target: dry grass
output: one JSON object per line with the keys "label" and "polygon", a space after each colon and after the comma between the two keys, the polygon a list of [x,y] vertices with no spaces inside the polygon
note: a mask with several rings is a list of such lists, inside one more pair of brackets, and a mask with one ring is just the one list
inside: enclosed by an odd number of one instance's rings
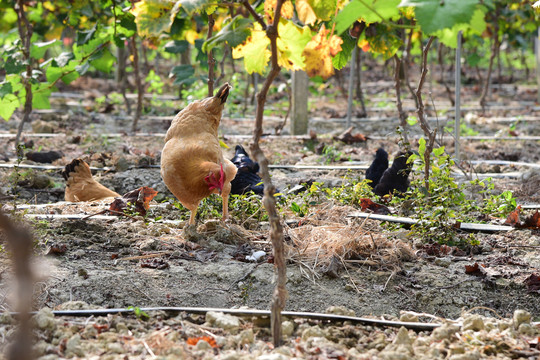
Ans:
{"label": "dry grass", "polygon": [[356,209],[350,207],[328,204],[316,210],[297,228],[289,228],[287,232],[291,240],[286,246],[287,258],[309,268],[313,271],[326,271],[336,259],[343,265],[360,264],[395,270],[400,267],[401,261],[408,261],[414,258],[414,253],[408,244],[400,240],[390,240],[378,230],[378,225],[369,220],[348,218],[347,214]]}

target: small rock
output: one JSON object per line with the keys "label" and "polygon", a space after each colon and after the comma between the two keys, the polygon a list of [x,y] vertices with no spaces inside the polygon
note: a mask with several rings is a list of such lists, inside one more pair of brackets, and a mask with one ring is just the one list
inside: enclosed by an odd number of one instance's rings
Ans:
{"label": "small rock", "polygon": [[79,259],[83,257],[86,253],[87,252],[82,249],[79,249],[75,251],[72,254],[72,255],[75,259]]}
{"label": "small rock", "polygon": [[273,353],[271,354],[265,354],[257,357],[256,359],[259,360],[286,360],[290,359],[290,357],[279,353]]}
{"label": "small rock", "polygon": [[81,340],[81,338],[79,334],[75,334],[67,340],[66,344],[66,348],[65,352],[68,357],[71,355],[75,355],[80,357],[84,356],[84,354],[80,346]]}
{"label": "small rock", "polygon": [[89,324],[87,325],[86,325],[82,333],[82,336],[86,339],[96,338],[98,334],[98,333],[97,329],[92,325],[94,324]]}
{"label": "small rock", "polygon": [[237,335],[235,339],[237,344],[240,345],[252,344],[254,341],[254,333],[252,329],[246,329],[248,330],[244,330],[238,335]]}
{"label": "small rock", "polygon": [[54,133],[57,129],[58,128],[57,123],[38,120],[37,121],[33,121],[31,125],[34,133]]}
{"label": "small rock", "polygon": [[313,327],[306,328],[302,333],[302,340],[306,341],[308,339],[312,337],[325,337],[325,334],[323,330],[318,326],[311,326]]}
{"label": "small rock", "polygon": [[531,315],[530,313],[526,311],[521,309],[516,309],[513,316],[514,328],[518,329],[521,324],[526,323],[530,323],[531,319]]}
{"label": "small rock", "polygon": [[467,317],[466,317],[463,322],[462,331],[470,330],[475,331],[479,331],[484,329],[484,323],[483,318],[479,315],[472,315]]}
{"label": "small rock", "polygon": [[354,311],[345,307],[341,306],[329,306],[325,311],[326,314],[330,314],[346,316],[355,317],[356,315]]}
{"label": "small rock", "polygon": [[475,350],[476,351],[471,351],[464,354],[457,354],[450,356],[449,360],[477,360],[480,358],[480,354]]}
{"label": "small rock", "polygon": [[212,347],[209,343],[204,340],[199,340],[196,345],[195,348],[195,350],[201,351],[208,350],[212,349]]}
{"label": "small rock", "polygon": [[240,319],[234,316],[220,312],[214,312],[212,311],[207,313],[205,319],[210,325],[226,330],[233,332],[238,330],[240,326]]}
{"label": "small rock", "polygon": [[51,309],[46,307],[41,309],[40,309],[36,315],[34,316],[34,320],[36,325],[39,329],[46,330],[50,330],[52,331],[56,329],[56,325],[55,321],[54,316]]}
{"label": "small rock", "polygon": [[294,323],[290,321],[283,321],[282,324],[282,334],[285,336],[291,336],[294,332]]}
{"label": "small rock", "polygon": [[113,353],[120,354],[124,353],[124,349],[122,345],[122,344],[114,342],[115,343],[111,343],[107,344],[107,350]]}
{"label": "small rock", "polygon": [[116,324],[116,329],[119,334],[126,334],[130,331],[129,330],[125,323],[120,322]]}
{"label": "small rock", "polygon": [[419,320],[418,316],[412,313],[404,312],[400,315],[399,321],[404,322],[418,322]]}
{"label": "small rock", "polygon": [[5,312],[0,314],[0,324],[3,325],[10,325],[14,323],[14,320],[10,313]]}
{"label": "small rock", "polygon": [[83,301],[70,301],[62,303],[58,306],[58,310],[90,310],[88,309],[96,308],[96,306],[93,307],[87,303]]}
{"label": "small rock", "polygon": [[452,263],[452,261],[448,258],[444,257],[442,258],[436,258],[434,261],[435,264],[442,267],[449,267]]}
{"label": "small rock", "polygon": [[241,359],[241,355],[235,351],[234,350],[230,350],[220,354],[220,359],[223,360],[239,360]]}
{"label": "small rock", "polygon": [[410,338],[408,334],[408,330],[404,327],[402,326],[398,332],[396,337],[393,342],[394,345],[404,345],[409,346],[412,344],[412,340]]}
{"label": "small rock", "polygon": [[45,189],[51,186],[53,183],[52,179],[47,175],[42,173],[38,174],[36,174],[31,180],[30,188],[41,189]]}
{"label": "small rock", "polygon": [[460,330],[458,326],[450,324],[443,324],[442,326],[437,328],[433,330],[432,336],[435,340],[439,340],[450,339],[454,334]]}
{"label": "small rock", "polygon": [[123,172],[129,169],[130,165],[130,163],[123,157],[119,157],[115,163],[114,165],[117,171],[119,172]]}
{"label": "small rock", "polygon": [[519,325],[518,331],[520,334],[532,336],[533,335],[535,335],[535,329],[528,323],[523,323]]}

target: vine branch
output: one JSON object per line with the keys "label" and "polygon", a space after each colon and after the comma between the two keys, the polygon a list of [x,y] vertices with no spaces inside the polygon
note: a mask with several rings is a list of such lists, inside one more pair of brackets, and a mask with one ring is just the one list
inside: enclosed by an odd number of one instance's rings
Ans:
{"label": "vine branch", "polygon": [[424,182],[426,190],[429,191],[429,181],[430,159],[431,152],[432,152],[436,136],[436,129],[432,130],[425,116],[424,109],[424,105],[421,92],[428,72],[427,61],[427,54],[435,37],[431,36],[422,51],[422,60],[421,75],[418,86],[416,90],[416,97],[418,102],[417,113],[421,128],[428,139],[424,155]]}
{"label": "vine branch", "polygon": [[[259,163],[261,176],[264,184],[264,191],[263,204],[268,214],[270,226],[270,238],[273,246],[274,264],[277,271],[277,281],[273,295],[271,309],[271,329],[274,347],[279,347],[282,341],[281,322],[281,313],[284,308],[287,299],[286,280],[286,267],[283,236],[283,230],[280,217],[276,209],[275,191],[275,187],[272,182],[268,168],[268,160],[261,149],[259,144],[262,133],[262,127],[265,101],[268,91],[272,83],[281,70],[278,64],[277,39],[278,35],[278,28],[283,0],[277,0],[273,22],[267,26],[259,15],[255,16],[258,22],[263,24],[266,30],[266,34],[270,41],[271,51],[271,69],[261,89],[257,94],[257,105],[255,126],[251,148],[252,154]],[[242,2],[253,16],[254,11],[247,0],[243,0]]]}

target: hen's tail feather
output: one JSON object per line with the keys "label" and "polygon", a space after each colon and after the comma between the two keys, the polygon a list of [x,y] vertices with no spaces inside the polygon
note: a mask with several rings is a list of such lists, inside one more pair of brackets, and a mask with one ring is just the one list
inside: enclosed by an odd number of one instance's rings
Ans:
{"label": "hen's tail feather", "polygon": [[82,159],[78,158],[73,160],[72,161],[72,162],[66,165],[64,171],[62,171],[62,175],[66,181],[68,180],[71,175],[71,173],[77,173],[82,177],[92,177],[91,172],[89,167]]}
{"label": "hen's tail feather", "polygon": [[215,96],[215,97],[220,99],[221,100],[221,104],[225,103],[229,94],[229,91],[232,87],[228,84],[230,83],[225,83],[218,91]]}

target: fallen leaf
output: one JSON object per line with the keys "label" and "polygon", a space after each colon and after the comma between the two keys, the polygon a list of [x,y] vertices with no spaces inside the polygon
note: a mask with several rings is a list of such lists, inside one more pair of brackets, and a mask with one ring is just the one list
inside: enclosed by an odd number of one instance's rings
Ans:
{"label": "fallen leaf", "polygon": [[211,347],[216,348],[218,347],[216,342],[214,338],[209,336],[204,336],[202,337],[191,337],[186,340],[186,343],[189,345],[196,346],[198,342],[202,340],[207,342]]}
{"label": "fallen leaf", "polygon": [[521,209],[521,205],[518,205],[516,209],[509,214],[505,222],[504,221],[504,225],[508,225],[515,226],[516,224],[520,224],[519,214]]}
{"label": "fallen leaf", "polygon": [[481,276],[479,277],[484,277],[486,276],[486,272],[484,266],[485,265],[479,264],[475,262],[473,265],[465,265],[465,273],[470,275]]}
{"label": "fallen leaf", "polygon": [[350,144],[359,143],[365,142],[370,138],[360,133],[352,134],[353,127],[350,127],[341,134],[337,136],[334,137],[335,140],[341,141],[347,144]]}
{"label": "fallen leaf", "polygon": [[158,192],[151,188],[145,186],[129,192],[125,194],[120,198],[116,198],[110,205],[109,210],[117,212],[123,212],[128,208],[128,204],[132,204],[135,206],[134,211],[138,212],[140,215],[145,216],[148,209],[150,201],[156,196]]}
{"label": "fallen leaf", "polygon": [[384,205],[373,202],[371,199],[367,198],[363,198],[361,199],[360,200],[360,204],[362,211],[369,210],[376,214],[386,215],[391,213],[389,209]]}
{"label": "fallen leaf", "polygon": [[535,213],[529,217],[525,219],[524,223],[521,225],[525,228],[532,229],[540,229],[540,214],[538,210]]}
{"label": "fallen leaf", "polygon": [[161,270],[165,269],[169,267],[169,265],[165,260],[161,259],[147,259],[145,260],[141,260],[141,267],[144,268],[149,268]]}
{"label": "fallen leaf", "polygon": [[524,284],[528,286],[528,292],[536,292],[540,293],[540,276],[534,273],[524,280]]}

